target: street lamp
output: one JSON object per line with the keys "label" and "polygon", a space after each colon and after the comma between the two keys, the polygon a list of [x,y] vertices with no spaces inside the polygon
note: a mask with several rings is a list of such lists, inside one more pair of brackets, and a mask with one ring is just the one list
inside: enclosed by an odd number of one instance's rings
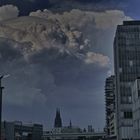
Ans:
{"label": "street lamp", "polygon": [[2,127],[2,92],[4,88],[2,85],[2,80],[4,77],[4,75],[3,75],[1,76],[0,77],[0,140],[1,140],[2,135],[1,131]]}
{"label": "street lamp", "polygon": [[2,130],[1,132],[2,128],[2,94],[4,87],[2,85],[2,79],[6,78],[10,76],[9,74],[5,75],[1,75],[0,78],[0,140],[1,140],[2,134]]}

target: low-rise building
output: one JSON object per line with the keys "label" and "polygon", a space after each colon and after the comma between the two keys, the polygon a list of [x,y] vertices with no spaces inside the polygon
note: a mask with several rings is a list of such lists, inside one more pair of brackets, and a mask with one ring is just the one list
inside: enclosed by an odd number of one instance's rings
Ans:
{"label": "low-rise building", "polygon": [[43,125],[39,124],[23,124],[23,123],[19,121],[11,122],[4,121],[2,124],[2,135],[4,140],[42,140],[43,132]]}

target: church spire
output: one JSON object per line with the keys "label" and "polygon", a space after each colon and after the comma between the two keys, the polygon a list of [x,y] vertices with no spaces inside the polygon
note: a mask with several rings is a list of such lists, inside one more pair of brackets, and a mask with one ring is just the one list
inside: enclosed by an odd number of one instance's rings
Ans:
{"label": "church spire", "polygon": [[72,128],[72,123],[70,119],[69,127]]}
{"label": "church spire", "polygon": [[56,111],[56,115],[54,125],[55,128],[61,128],[62,126],[62,122],[60,113],[60,109],[57,109]]}

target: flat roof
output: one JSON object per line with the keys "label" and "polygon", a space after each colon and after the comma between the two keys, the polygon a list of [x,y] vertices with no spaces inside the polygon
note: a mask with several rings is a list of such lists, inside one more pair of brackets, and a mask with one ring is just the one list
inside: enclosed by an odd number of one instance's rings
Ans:
{"label": "flat roof", "polygon": [[132,20],[130,21],[123,21],[123,25],[140,25],[140,20]]}

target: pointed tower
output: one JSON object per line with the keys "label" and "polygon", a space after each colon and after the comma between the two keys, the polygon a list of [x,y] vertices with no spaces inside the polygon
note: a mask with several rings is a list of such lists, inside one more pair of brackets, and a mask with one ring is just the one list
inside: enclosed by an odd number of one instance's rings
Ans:
{"label": "pointed tower", "polygon": [[62,126],[62,122],[60,113],[60,109],[57,109],[56,111],[56,115],[54,125],[55,128],[61,128]]}
{"label": "pointed tower", "polygon": [[69,127],[72,128],[72,123],[70,119]]}

